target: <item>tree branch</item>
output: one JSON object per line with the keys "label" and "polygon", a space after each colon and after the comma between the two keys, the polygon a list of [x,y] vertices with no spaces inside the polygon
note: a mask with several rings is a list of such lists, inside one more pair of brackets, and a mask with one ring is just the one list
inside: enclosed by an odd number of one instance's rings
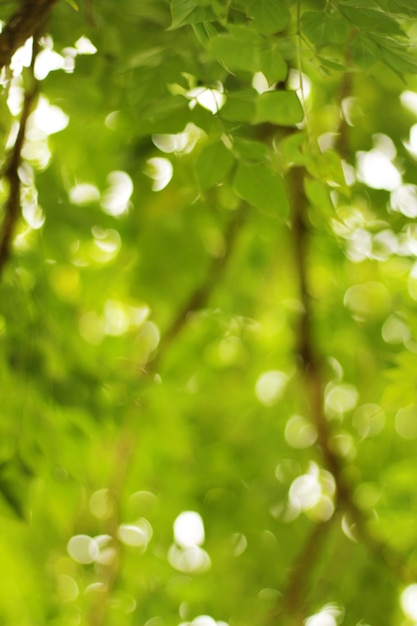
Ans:
{"label": "tree branch", "polygon": [[212,292],[224,270],[234,248],[237,237],[243,225],[247,209],[247,205],[243,204],[236,213],[231,221],[225,234],[225,250],[224,255],[213,259],[203,280],[190,295],[188,300],[178,312],[163,336],[156,355],[151,364],[152,371],[157,365],[173,341],[182,331],[188,321],[191,314],[196,311],[203,308],[207,303]]}
{"label": "tree branch", "polygon": [[118,441],[115,446],[115,451],[113,467],[115,468],[112,476],[112,480],[108,488],[109,495],[112,512],[105,529],[106,534],[110,535],[114,552],[110,561],[100,566],[99,581],[103,586],[101,591],[94,598],[90,605],[87,620],[88,626],[102,626],[106,623],[109,601],[112,596],[117,580],[118,574],[121,568],[122,552],[117,532],[121,522],[120,515],[120,503],[124,487],[137,444],[137,438],[129,418],[123,429]]}
{"label": "tree branch", "polygon": [[91,27],[95,27],[96,26],[96,22],[94,12],[93,0],[86,0],[85,12],[87,24]]}
{"label": "tree branch", "polygon": [[26,0],[20,3],[20,7],[16,13],[10,18],[0,35],[0,70],[10,65],[11,58],[18,48],[22,46],[28,38],[34,35],[41,30],[52,7],[58,0]]}
{"label": "tree branch", "polygon": [[299,321],[297,353],[300,361],[300,368],[304,381],[311,419],[316,427],[318,435],[318,443],[325,464],[334,477],[337,488],[337,505],[349,515],[351,521],[355,524],[358,536],[380,561],[398,578],[404,581],[411,580],[417,576],[417,572],[412,572],[403,558],[375,534],[369,526],[369,519],[365,512],[356,505],[353,496],[353,487],[345,477],[343,460],[332,447],[330,426],[325,416],[323,397],[324,382],[320,355],[316,347],[312,324],[313,315],[311,298],[308,287],[307,263],[309,239],[308,226],[306,217],[307,203],[304,192],[304,172],[302,168],[294,168],[290,175],[293,211],[293,232],[295,263],[298,276],[300,297],[303,310]]}
{"label": "tree branch", "polygon": [[23,107],[20,120],[19,128],[15,143],[7,159],[3,176],[7,180],[9,187],[8,197],[5,204],[4,210],[5,214],[0,235],[0,279],[10,255],[11,245],[16,224],[20,215],[20,200],[21,184],[18,171],[22,161],[22,151],[24,143],[27,123],[29,116],[33,109],[38,93],[38,86],[33,76],[34,61],[36,56],[36,44],[34,44],[31,67],[32,73],[33,86],[25,92]]}
{"label": "tree branch", "polygon": [[30,70],[32,85],[25,93],[23,107],[18,131],[15,143],[7,159],[3,175],[9,185],[9,192],[4,209],[5,214],[0,235],[0,278],[10,255],[11,245],[16,224],[20,214],[20,199],[21,185],[18,171],[22,161],[21,155],[24,143],[27,123],[28,119],[38,95],[38,84],[34,76],[34,65],[38,50],[38,38],[44,27],[49,11],[57,0],[27,0],[22,3],[20,8],[10,19],[0,35],[0,69],[9,65],[12,57],[18,48],[24,44],[29,37],[34,36],[32,58]]}
{"label": "tree branch", "polygon": [[[338,152],[343,159],[347,160],[349,153],[350,155],[349,146],[349,127],[343,112],[342,108],[340,108],[340,118],[337,130],[336,148]],[[346,61],[347,66],[347,70],[343,75],[340,85],[339,92],[339,101],[342,105],[344,99],[348,97],[352,90],[352,73],[349,69],[350,62]]]}
{"label": "tree branch", "polygon": [[297,556],[291,569],[282,595],[276,605],[268,615],[267,624],[272,626],[272,624],[281,623],[284,618],[290,619],[292,626],[301,626],[304,622],[305,616],[305,599],[308,582],[314,568],[321,553],[323,543],[328,534],[329,527],[333,521],[331,521],[313,525],[300,551]]}

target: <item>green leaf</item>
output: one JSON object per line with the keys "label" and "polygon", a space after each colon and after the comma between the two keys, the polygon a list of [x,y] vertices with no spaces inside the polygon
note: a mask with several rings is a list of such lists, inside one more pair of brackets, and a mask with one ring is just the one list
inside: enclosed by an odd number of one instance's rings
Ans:
{"label": "green leaf", "polygon": [[389,370],[385,371],[384,376],[389,382],[385,384],[382,399],[382,405],[389,410],[392,410],[392,407],[399,406],[403,407],[416,402],[415,379],[414,371],[415,355],[410,353],[404,352],[397,355],[395,361],[395,367]]}
{"label": "green leaf", "polygon": [[257,96],[257,92],[252,89],[248,90],[240,91],[228,94],[226,102],[220,112],[221,117],[225,119],[225,120],[238,122],[251,121],[255,114],[255,104]]}
{"label": "green leaf", "polygon": [[411,17],[417,17],[417,7],[414,2],[410,2],[409,0],[379,0],[379,4],[381,8],[385,10],[393,13],[397,13],[407,15]]}
{"label": "green leaf", "polygon": [[279,174],[263,164],[256,164],[252,165],[240,163],[238,167],[234,181],[234,189],[237,195],[256,208],[271,215],[277,215],[284,218],[289,214],[289,205],[283,181]]}
{"label": "green leaf", "polygon": [[416,3],[412,0],[387,0],[388,6],[386,10],[395,13],[402,13],[411,17],[417,17],[417,8]]}
{"label": "green leaf", "polygon": [[328,186],[319,180],[306,177],[304,181],[304,184],[306,195],[312,205],[318,208],[323,212],[329,214],[333,214],[334,210],[333,203],[332,203]]}
{"label": "green leaf", "polygon": [[404,74],[415,74],[417,71],[417,60],[405,51],[391,46],[383,47],[381,44],[381,53],[382,61],[401,78],[402,78]]}
{"label": "green leaf", "polygon": [[328,150],[322,155],[322,159],[324,178],[327,182],[341,186],[346,193],[346,191],[350,194],[349,189],[346,185],[346,182],[341,160],[340,154],[334,150]]}
{"label": "green leaf", "polygon": [[280,32],[288,26],[290,18],[289,12],[284,3],[277,0],[251,0],[246,3],[249,16],[253,19],[253,24],[256,30],[263,34],[268,35],[274,33]]}
{"label": "green leaf", "polygon": [[266,145],[258,141],[250,140],[239,137],[233,137],[233,152],[238,159],[244,161],[264,161],[268,159],[269,155],[269,151]]}
{"label": "green leaf", "polygon": [[32,477],[32,471],[16,456],[2,463],[0,467],[0,497],[8,506],[11,512],[19,518],[24,520],[27,510],[28,491]]}
{"label": "green leaf", "polygon": [[372,67],[381,57],[378,46],[365,34],[358,32],[348,47],[352,58],[356,65],[362,69],[366,70]]}
{"label": "green leaf", "polygon": [[232,154],[226,148],[222,142],[218,142],[204,147],[198,156],[195,163],[195,176],[200,188],[203,192],[223,180],[233,165],[234,160]]}
{"label": "green leaf", "polygon": [[320,47],[332,44],[344,44],[349,30],[349,25],[343,17],[338,14],[332,14],[315,11],[307,11],[302,15],[300,24],[302,32],[317,46]]}
{"label": "green leaf", "polygon": [[211,6],[200,6],[200,4],[194,0],[171,0],[171,11],[172,21],[169,30],[173,30],[186,25],[212,21],[217,17]]}
{"label": "green leaf", "polygon": [[300,102],[295,91],[269,91],[259,95],[256,102],[256,110],[254,123],[260,123],[267,122],[282,126],[293,126],[303,121],[304,113]]}
{"label": "green leaf", "polygon": [[344,3],[340,3],[338,6],[341,13],[350,21],[361,29],[368,30],[373,33],[377,32],[392,35],[404,35],[403,31],[397,22],[390,15],[385,12],[369,8],[362,7],[350,6]]}
{"label": "green leaf", "polygon": [[324,154],[320,153],[314,154],[315,155],[307,153],[306,164],[307,170],[311,173],[314,178],[318,178],[329,183],[339,185],[345,193],[349,193],[349,189],[346,185],[343,169],[341,162],[341,158],[339,154],[333,150],[327,150]]}
{"label": "green leaf", "polygon": [[208,44],[208,48],[215,58],[221,62],[227,67],[233,70],[240,70],[256,72],[259,68],[259,50],[256,45],[245,40],[230,34],[223,34],[212,38]]}
{"label": "green leaf", "polygon": [[318,55],[317,57],[321,65],[321,69],[327,73],[339,72],[346,73],[346,64],[339,61],[334,58],[329,58],[323,55]]}
{"label": "green leaf", "polygon": [[217,29],[208,22],[201,22],[203,23],[191,24],[195,35],[198,40],[203,47],[207,47],[210,41],[213,37],[217,35]]}
{"label": "green leaf", "polygon": [[77,13],[79,10],[79,8],[77,4],[74,0],[66,0],[67,4],[69,4]]}
{"label": "green leaf", "polygon": [[286,167],[301,165],[306,164],[306,153],[308,138],[306,134],[302,132],[291,135],[283,140],[280,145]]}
{"label": "green leaf", "polygon": [[266,78],[269,84],[285,80],[287,73],[287,66],[280,53],[275,47],[271,47],[261,53],[260,58],[259,68]]}
{"label": "green leaf", "polygon": [[142,134],[163,133],[176,133],[181,131],[185,126],[190,116],[187,100],[182,96],[167,96],[159,102],[153,103],[141,112],[139,121],[136,130]]}

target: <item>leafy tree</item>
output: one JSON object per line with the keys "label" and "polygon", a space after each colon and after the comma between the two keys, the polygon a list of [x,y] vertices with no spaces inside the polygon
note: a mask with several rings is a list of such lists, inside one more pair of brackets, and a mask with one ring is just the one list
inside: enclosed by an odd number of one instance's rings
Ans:
{"label": "leafy tree", "polygon": [[2,157],[0,251],[0,350],[1,388],[0,485],[1,623],[19,626],[236,625],[411,625],[417,622],[417,542],[415,468],[417,432],[416,362],[417,238],[417,105],[415,0],[153,0],[87,1],[23,0],[2,4],[0,44]]}

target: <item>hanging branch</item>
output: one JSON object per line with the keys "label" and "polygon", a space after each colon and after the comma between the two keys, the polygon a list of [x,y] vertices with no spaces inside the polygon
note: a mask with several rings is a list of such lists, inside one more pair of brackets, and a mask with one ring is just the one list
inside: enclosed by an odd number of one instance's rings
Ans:
{"label": "hanging branch", "polygon": [[0,35],[0,70],[10,65],[11,58],[18,48],[24,45],[27,39],[33,36],[41,30],[51,9],[58,0],[26,0],[20,3],[20,7],[16,13],[10,18]]}
{"label": "hanging branch", "polygon": [[291,182],[293,213],[293,232],[295,264],[299,282],[299,291],[303,310],[299,321],[297,354],[300,360],[300,369],[304,381],[311,419],[317,429],[319,446],[325,464],[335,479],[337,490],[337,503],[348,515],[356,530],[358,537],[373,553],[396,577],[404,581],[412,580],[416,573],[411,571],[404,559],[375,534],[369,527],[368,515],[354,503],[352,485],[346,480],[343,461],[337,452],[332,448],[330,426],[325,416],[323,398],[324,382],[320,356],[317,350],[313,332],[312,321],[313,314],[311,297],[309,291],[307,266],[309,235],[306,214],[308,205],[304,193],[304,173],[302,168],[294,168],[290,176]]}
{"label": "hanging branch", "polygon": [[15,229],[20,213],[20,204],[21,184],[18,171],[22,161],[22,151],[24,143],[27,123],[29,116],[32,111],[38,95],[38,85],[33,75],[33,71],[37,50],[37,45],[34,41],[31,68],[30,66],[31,74],[32,87],[25,92],[23,105],[18,132],[15,143],[7,159],[3,175],[9,186],[8,196],[4,208],[4,218],[0,234],[0,278],[10,255],[11,246]]}

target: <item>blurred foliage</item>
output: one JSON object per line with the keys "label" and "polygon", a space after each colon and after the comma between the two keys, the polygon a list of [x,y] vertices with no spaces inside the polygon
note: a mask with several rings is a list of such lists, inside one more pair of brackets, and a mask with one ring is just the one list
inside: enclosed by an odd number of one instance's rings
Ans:
{"label": "blurred foliage", "polygon": [[[43,31],[16,52],[2,73],[0,134],[3,166],[0,240],[8,253],[0,261],[0,370],[2,375],[0,437],[0,622],[17,626],[261,625],[360,626],[410,625],[417,623],[417,498],[415,475],[417,432],[417,312],[417,100],[416,9],[414,0],[101,0],[43,2],[50,12]],[[11,51],[8,31],[18,14],[40,10],[30,1],[1,6],[0,52]],[[27,120],[22,110],[27,95],[38,98]],[[19,125],[26,138],[22,150],[16,150]],[[8,246],[6,232],[9,218],[14,231]],[[21,212],[10,216],[16,198]]]}

